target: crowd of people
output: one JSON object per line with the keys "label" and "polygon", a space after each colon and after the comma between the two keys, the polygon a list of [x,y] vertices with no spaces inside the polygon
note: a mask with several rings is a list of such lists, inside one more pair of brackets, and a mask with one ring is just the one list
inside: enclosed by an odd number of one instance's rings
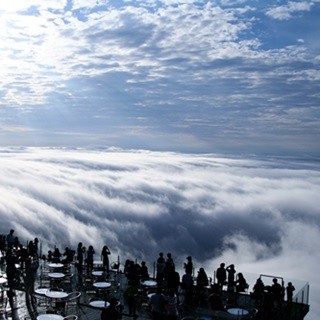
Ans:
{"label": "crowd of people", "polygon": [[[248,292],[249,285],[241,272],[236,271],[234,264],[226,265],[222,262],[214,273],[214,279],[210,278],[203,267],[199,268],[196,275],[192,257],[188,256],[183,266],[184,272],[181,278],[176,268],[172,253],[166,253],[160,252],[155,263],[155,272],[156,289],[150,297],[149,302],[153,319],[158,320],[163,319],[174,320],[178,318],[178,307],[181,303],[181,292],[183,292],[183,304],[205,306],[213,310],[226,311],[226,303],[235,303],[236,294]],[[9,233],[0,237],[0,250],[4,253],[1,262],[6,264],[6,271],[9,289],[14,293],[14,287],[20,282],[22,278],[26,291],[32,293],[34,289],[35,276],[40,258],[52,262],[67,264],[74,262],[77,269],[78,279],[78,286],[82,286],[82,281],[83,274],[90,275],[94,267],[93,263],[96,252],[91,244],[86,248],[80,241],[75,250],[66,247],[62,253],[57,247],[48,251],[47,255],[40,255],[39,248],[39,239],[28,240],[27,247],[21,244],[13,229]],[[124,265],[123,272],[128,280],[124,293],[124,297],[129,309],[129,315],[134,317],[136,313],[138,291],[142,282],[151,278],[146,262],[139,263],[133,260],[127,259]],[[259,303],[266,305],[270,310],[284,299],[286,289],[287,302],[292,302],[293,293],[295,289],[290,281],[285,289],[283,283],[279,284],[275,277],[271,286],[265,286],[261,278],[258,278],[250,294]],[[111,253],[108,246],[104,245],[98,255],[102,262],[104,271],[108,275],[110,271],[110,264],[109,257]],[[110,309],[104,310],[101,314],[101,320],[117,318],[114,300],[110,305]],[[226,292],[227,302],[222,294]],[[20,263],[20,270],[15,266]]]}

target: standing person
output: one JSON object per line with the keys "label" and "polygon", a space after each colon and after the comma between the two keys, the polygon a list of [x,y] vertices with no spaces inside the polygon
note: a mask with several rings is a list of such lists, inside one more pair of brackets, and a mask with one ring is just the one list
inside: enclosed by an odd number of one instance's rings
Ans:
{"label": "standing person", "polygon": [[156,280],[159,286],[160,285],[161,285],[163,281],[164,277],[165,267],[166,266],[162,251],[161,253],[160,251],[156,266],[157,271],[156,276]]}
{"label": "standing person", "polygon": [[187,258],[187,263],[184,263],[184,268],[186,273],[191,275],[193,271],[193,265],[192,258],[193,257],[189,256]]}
{"label": "standing person", "polygon": [[13,235],[15,231],[13,230],[15,229],[11,229],[9,233],[6,237],[7,249],[12,249],[14,242],[14,235]]}
{"label": "standing person", "polygon": [[87,275],[89,276],[91,271],[93,270],[93,266],[94,256],[95,252],[93,247],[91,244],[88,248],[87,255]]}
{"label": "standing person", "polygon": [[217,269],[216,274],[217,282],[221,292],[223,286],[226,282],[226,278],[227,278],[225,267],[225,263],[221,263],[219,268]]}
{"label": "standing person", "polygon": [[289,283],[288,281],[288,284],[286,288],[287,297],[287,301],[290,302],[292,302],[293,296],[293,292],[295,289],[295,288],[290,281]]}
{"label": "standing person", "polygon": [[226,270],[228,273],[228,287],[234,287],[235,277],[236,272],[235,268],[233,264],[229,265],[226,269]]}
{"label": "standing person", "polygon": [[83,267],[83,243],[81,242],[79,242],[77,248],[77,263],[76,263],[78,278],[78,285],[80,289],[82,287],[82,283]]}
{"label": "standing person", "polygon": [[166,299],[167,297],[167,303],[166,307],[167,311],[167,315],[166,319],[169,320],[177,320],[178,318],[178,307],[177,309],[178,302],[177,297],[175,294],[174,290],[170,290],[169,288],[168,293]]}
{"label": "standing person", "polygon": [[102,249],[101,255],[101,259],[103,264],[104,272],[105,270],[108,274],[109,272],[109,256],[111,253],[107,245],[104,245]]}
{"label": "standing person", "polygon": [[151,311],[153,319],[154,320],[164,320],[166,316],[166,311],[167,299],[163,293],[162,294],[162,290],[160,286],[158,286],[157,289],[156,293],[150,298]]}

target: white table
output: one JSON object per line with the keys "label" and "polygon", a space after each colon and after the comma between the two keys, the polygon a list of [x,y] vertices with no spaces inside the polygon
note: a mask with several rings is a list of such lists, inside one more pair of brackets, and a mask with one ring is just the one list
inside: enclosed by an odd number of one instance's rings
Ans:
{"label": "white table", "polygon": [[103,261],[101,260],[94,260],[93,263],[94,266],[102,266],[103,265]]}
{"label": "white table", "polygon": [[104,273],[103,271],[93,271],[92,274],[93,276],[98,277],[102,277]]}
{"label": "white table", "polygon": [[94,282],[93,285],[95,288],[100,289],[107,289],[111,287],[111,283],[109,282],[101,281],[103,282]]}
{"label": "white table", "polygon": [[42,314],[38,316],[37,315],[37,320],[63,320],[64,318],[63,316],[56,314]]}
{"label": "white table", "polygon": [[90,301],[89,305],[92,307],[96,308],[101,309],[109,307],[110,303],[108,301],[100,300],[92,300],[94,301]]}
{"label": "white table", "polygon": [[62,268],[65,266],[61,263],[49,263],[48,266],[50,268],[54,268],[52,269],[57,268]]}
{"label": "white table", "polygon": [[39,295],[46,295],[44,294],[50,290],[47,288],[37,288],[36,290],[35,288],[35,293]]}
{"label": "white table", "polygon": [[45,291],[45,296],[51,299],[63,299],[68,297],[68,293],[60,291],[47,291],[46,293]]}
{"label": "white table", "polygon": [[241,308],[231,308],[227,309],[228,310],[226,311],[230,314],[238,316],[245,316],[249,314],[249,311],[245,309]]}
{"label": "white table", "polygon": [[58,272],[54,272],[52,273],[48,273],[48,277],[52,278],[53,279],[61,279],[65,277],[65,274],[63,273]]}
{"label": "white table", "polygon": [[2,285],[6,283],[7,283],[7,279],[2,277],[0,279],[0,285]]}
{"label": "white table", "polygon": [[146,281],[142,281],[142,285],[148,287],[155,287],[157,286],[157,282],[153,280],[144,280]]}

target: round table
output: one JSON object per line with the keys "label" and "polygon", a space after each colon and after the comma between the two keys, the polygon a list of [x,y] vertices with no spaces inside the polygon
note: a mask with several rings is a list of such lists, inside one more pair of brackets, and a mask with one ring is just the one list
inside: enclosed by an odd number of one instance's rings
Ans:
{"label": "round table", "polygon": [[64,318],[63,316],[56,314],[42,314],[37,316],[37,320],[63,320]]}
{"label": "round table", "polygon": [[230,314],[238,316],[245,316],[249,314],[249,311],[245,309],[241,308],[240,308],[234,307],[236,308],[231,308],[227,309],[227,312]]}
{"label": "round table", "polygon": [[36,290],[35,288],[35,293],[39,295],[46,295],[44,294],[50,290],[47,288],[37,288]]}
{"label": "round table", "polygon": [[52,299],[63,299],[68,297],[68,293],[60,291],[47,291],[46,293],[45,291],[45,296]]}
{"label": "round table", "polygon": [[93,276],[97,277],[101,277],[105,274],[104,273],[103,271],[93,271],[92,274]]}
{"label": "round table", "polygon": [[157,286],[157,282],[153,280],[146,280],[141,282],[143,286],[152,287],[153,287]]}
{"label": "round table", "polygon": [[97,282],[93,283],[93,286],[98,289],[107,289],[111,287],[111,283],[109,282],[101,281],[103,282]]}
{"label": "round table", "polygon": [[103,261],[101,260],[94,260],[93,263],[94,266],[102,266],[103,265]]}
{"label": "round table", "polygon": [[62,268],[65,266],[61,263],[49,263],[48,266],[50,268]]}
{"label": "round table", "polygon": [[48,273],[48,277],[55,279],[61,279],[65,277],[65,274],[63,273],[58,272],[54,272],[52,273]]}
{"label": "round table", "polygon": [[94,301],[90,301],[89,305],[92,307],[100,309],[103,309],[109,307],[110,303],[108,301],[100,300],[92,300]]}

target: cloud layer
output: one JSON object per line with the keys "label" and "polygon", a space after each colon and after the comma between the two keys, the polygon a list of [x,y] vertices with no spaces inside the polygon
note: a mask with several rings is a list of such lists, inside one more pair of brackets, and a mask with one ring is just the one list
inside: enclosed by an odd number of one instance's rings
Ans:
{"label": "cloud layer", "polygon": [[308,160],[281,159],[227,158],[216,155],[198,155],[142,151],[104,150],[97,151],[38,148],[1,149],[0,167],[1,181],[0,191],[2,196],[0,200],[1,232],[5,234],[10,228],[14,228],[21,239],[28,240],[38,236],[44,244],[44,251],[56,245],[60,247],[69,246],[75,247],[78,241],[83,241],[86,246],[93,244],[98,253],[105,242],[110,246],[114,261],[119,254],[123,262],[127,257],[148,261],[150,269],[159,252],[172,252],[178,267],[182,267],[185,257],[190,254],[194,257],[196,269],[204,265],[211,276],[221,261],[235,264],[238,271],[250,274],[264,273],[283,276],[288,279],[311,281],[311,313],[308,319],[314,319],[320,307],[315,298],[320,292],[320,278],[317,271],[320,255],[317,249],[320,232],[320,213],[317,203],[320,190],[320,175],[318,163]]}

